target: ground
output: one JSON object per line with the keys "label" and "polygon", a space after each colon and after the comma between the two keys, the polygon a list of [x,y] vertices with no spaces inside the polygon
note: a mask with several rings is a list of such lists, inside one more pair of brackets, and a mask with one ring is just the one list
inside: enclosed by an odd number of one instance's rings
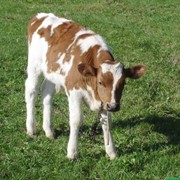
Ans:
{"label": "ground", "polygon": [[[20,0],[15,1],[11,0],[6,1],[0,0],[0,60],[1,64],[0,69],[0,150],[0,177],[3,179],[128,179],[165,179],[168,177],[180,177],[180,106],[179,102],[180,96],[180,36],[179,31],[180,13],[180,2],[177,0],[172,1],[168,0],[163,1],[159,0],[146,1],[144,0],[123,0],[119,1],[113,0],[85,1],[79,0],[75,1],[65,0],[60,1],[54,0],[37,1],[33,0],[22,1]],[[56,129],[58,135],[57,139],[51,141],[46,138],[42,129],[42,112],[40,96],[37,101],[37,112],[36,110],[38,135],[33,139],[27,137],[25,130],[25,117],[26,115],[24,97],[24,85],[26,77],[27,55],[27,24],[29,19],[38,12],[52,12],[56,14],[73,20],[80,23],[103,36],[110,47],[116,59],[121,62],[127,67],[136,64],[145,64],[148,70],[145,76],[136,81],[128,80],[123,94],[121,111],[113,115],[113,134],[118,154],[118,158],[113,161],[109,161],[105,155],[102,134],[99,123],[95,132],[93,127],[97,118],[97,113],[92,113],[88,108],[83,107],[85,119],[80,131],[79,146],[79,159],[75,161],[69,161],[66,157],[66,148],[69,134],[67,100],[63,93],[55,95],[53,106],[53,124]]]}

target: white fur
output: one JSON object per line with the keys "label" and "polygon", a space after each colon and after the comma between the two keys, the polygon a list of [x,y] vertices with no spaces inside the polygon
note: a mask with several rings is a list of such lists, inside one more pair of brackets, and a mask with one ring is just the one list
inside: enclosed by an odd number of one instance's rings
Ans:
{"label": "white fur", "polygon": [[[101,116],[100,120],[101,122],[104,136],[104,140],[105,148],[107,154],[110,158],[111,160],[115,159],[116,155],[115,147],[114,144],[111,132],[111,125],[112,121],[111,117],[111,113],[107,113],[106,111],[102,111],[100,116]],[[107,125],[107,121],[109,121],[109,129],[106,127],[108,127]]]}
{"label": "white fur", "polygon": [[74,60],[74,56],[72,55],[69,61],[67,61],[63,62],[64,59],[66,54],[64,53],[58,58],[60,59],[56,62],[60,65],[60,69],[59,70],[63,73],[64,73],[66,77],[67,75],[67,74],[72,66],[73,60]]}
{"label": "white fur", "polygon": [[70,126],[70,133],[68,145],[67,150],[67,156],[69,159],[73,159],[76,158],[78,153],[77,154],[78,138],[78,134],[82,119],[83,119],[82,116],[81,109],[80,107],[82,99],[82,95],[81,91],[77,90],[71,90],[68,99],[69,104],[70,120],[69,122]]}
{"label": "white fur", "polygon": [[87,86],[87,91],[85,90],[83,91],[83,95],[84,99],[89,106],[92,111],[96,111],[100,109],[101,105],[101,101],[97,101],[95,98],[95,95],[92,88],[89,86]]}
{"label": "white fur", "polygon": [[36,18],[40,19],[47,16],[51,17],[52,15],[54,18],[54,14],[50,13],[46,14],[48,13],[38,13],[36,16]]}
{"label": "white fur", "polygon": [[81,35],[87,34],[92,35],[90,34],[94,34],[94,32],[90,30],[83,29],[78,32],[76,34],[73,41],[68,47],[67,49],[69,50],[72,46],[73,44],[74,46],[74,44],[78,39]]}
{"label": "white fur", "polygon": [[96,46],[94,45],[99,45],[101,46],[101,50],[108,50],[108,47],[105,43],[102,37],[98,35],[91,35],[93,36],[89,36],[83,39],[79,39],[77,45],[79,45],[81,49],[81,54],[82,54],[88,51],[89,49],[90,48]]}
{"label": "white fur", "polygon": [[51,125],[51,113],[52,99],[55,89],[55,84],[47,80],[45,80],[42,86],[42,93],[43,109],[43,130],[44,130],[47,137],[51,139],[55,138],[54,137],[54,131]]}
{"label": "white fur", "polygon": [[38,29],[37,31],[41,28],[48,28],[46,27],[51,26],[51,34],[50,34],[52,37],[55,28],[62,24],[66,22],[67,22],[71,21],[64,18],[60,18],[55,16],[54,14],[50,13],[49,14],[43,13],[39,13],[36,17],[39,19],[45,17],[46,17],[42,24],[41,25]]}

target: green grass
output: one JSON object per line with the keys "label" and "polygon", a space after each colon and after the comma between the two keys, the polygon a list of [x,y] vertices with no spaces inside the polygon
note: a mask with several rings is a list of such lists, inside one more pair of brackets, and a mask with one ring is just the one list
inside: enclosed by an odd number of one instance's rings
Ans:
{"label": "green grass", "polygon": [[[10,0],[0,0],[0,80],[1,85],[0,90],[0,179],[88,179],[142,179],[157,180],[172,177],[176,178],[180,177],[180,60],[180,33],[179,29],[180,15],[180,2],[177,0],[153,0],[149,1],[141,0],[101,0],[97,1],[67,0],[60,1],[54,0],[41,0],[37,1],[33,0],[16,1]],[[40,97],[37,101],[37,120],[38,134],[35,139],[31,139],[26,136],[25,127],[25,119],[24,84],[26,77],[27,55],[27,21],[38,12],[52,12],[60,16],[64,16],[82,24],[100,34],[104,37],[110,46],[116,59],[122,61],[126,67],[136,64],[142,63],[147,65],[148,70],[145,76],[137,81],[128,80],[122,99],[122,107],[121,111],[113,115],[113,133],[116,146],[119,156],[116,160],[110,161],[106,158],[103,143],[102,132],[99,124],[95,137],[91,131],[98,114],[90,112],[87,108],[84,108],[85,120],[80,131],[79,142],[79,159],[75,161],[69,161],[66,157],[66,148],[69,134],[67,100],[63,94],[57,94],[54,99],[53,106],[53,123],[59,134],[58,139],[51,141],[46,138],[42,130],[42,111]]]}

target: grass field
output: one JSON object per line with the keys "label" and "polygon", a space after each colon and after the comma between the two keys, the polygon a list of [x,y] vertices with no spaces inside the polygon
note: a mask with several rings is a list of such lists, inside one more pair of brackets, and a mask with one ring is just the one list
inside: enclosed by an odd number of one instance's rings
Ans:
{"label": "grass field", "polygon": [[[134,180],[139,179],[160,180],[169,177],[180,178],[180,56],[180,1],[176,0],[118,0],[91,0],[86,1],[80,0],[64,0],[60,1],[56,0],[15,0],[0,0],[0,85],[0,179],[28,179],[35,180],[39,179],[43,180],[48,179],[107,179]],[[53,125],[58,130],[59,134],[58,138],[51,141],[46,138],[42,129],[42,112],[40,96],[37,101],[37,112],[36,110],[38,135],[34,140],[27,137],[25,129],[25,119],[26,115],[24,97],[24,84],[26,77],[27,55],[27,21],[38,12],[52,12],[58,15],[72,19],[102,35],[110,46],[116,59],[124,63],[126,67],[136,64],[142,63],[147,65],[148,70],[145,76],[137,81],[128,80],[122,99],[122,107],[121,111],[113,115],[113,134],[118,154],[118,158],[113,161],[109,161],[105,155],[103,143],[102,132],[99,124],[95,137],[93,136],[91,130],[97,118],[97,113],[92,113],[84,106],[85,120],[80,131],[79,144],[79,159],[75,161],[69,161],[66,157],[66,148],[69,134],[67,100],[63,94],[57,94],[54,99],[53,106]]]}

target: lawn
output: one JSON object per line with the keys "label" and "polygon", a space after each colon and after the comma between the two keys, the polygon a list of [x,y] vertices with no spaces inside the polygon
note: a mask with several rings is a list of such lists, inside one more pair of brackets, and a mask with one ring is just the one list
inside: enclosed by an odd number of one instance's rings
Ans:
{"label": "lawn", "polygon": [[[180,178],[180,56],[180,1],[176,0],[153,0],[149,1],[145,0],[89,0],[85,1],[81,0],[64,0],[60,1],[56,0],[15,0],[0,0],[0,82],[1,86],[0,91],[0,179],[30,179],[34,180],[41,179],[115,179],[127,180],[134,179],[144,179],[155,180],[166,179],[169,177]],[[29,19],[38,12],[52,12],[58,15],[71,19],[83,25],[100,34],[104,37],[111,48],[115,58],[123,63],[127,67],[136,64],[145,64],[148,70],[145,76],[136,81],[128,80],[123,95],[121,103],[122,105],[121,111],[113,115],[113,134],[118,155],[117,160],[111,161],[105,155],[101,128],[99,123],[95,132],[91,132],[97,119],[97,112],[92,113],[88,108],[83,107],[85,120],[80,130],[79,143],[79,159],[75,161],[69,161],[66,157],[66,148],[69,134],[67,100],[65,94],[57,94],[54,99],[53,106],[53,126],[58,130],[58,137],[54,140],[48,140],[45,136],[42,130],[42,116],[41,99],[39,95],[36,105],[37,109],[36,111],[38,135],[33,139],[27,137],[25,127],[25,120],[26,116],[24,96],[24,85],[26,77],[27,55],[27,24]]]}

